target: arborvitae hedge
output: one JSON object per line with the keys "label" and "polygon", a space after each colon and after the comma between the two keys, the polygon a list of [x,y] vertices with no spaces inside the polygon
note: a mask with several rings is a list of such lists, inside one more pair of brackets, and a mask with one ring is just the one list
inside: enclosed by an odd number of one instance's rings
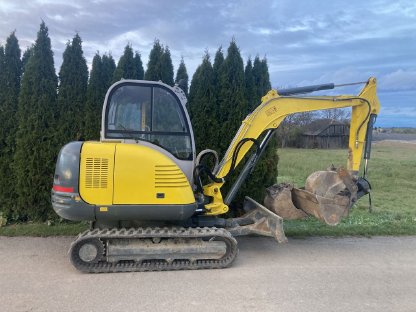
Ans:
{"label": "arborvitae hedge", "polygon": [[87,96],[84,123],[82,134],[86,140],[99,140],[100,136],[102,109],[105,95],[113,80],[114,72],[116,67],[114,60],[111,55],[104,54],[102,57],[97,52],[93,59],[87,90]]}
{"label": "arborvitae hedge", "polygon": [[93,58],[87,90],[86,111],[85,109],[84,122],[83,127],[82,134],[86,140],[98,140],[100,135],[99,136],[101,122],[100,113],[105,91],[104,87],[103,78],[103,68],[102,59],[98,52],[97,52]]}
{"label": "arborvitae hedge", "polygon": [[23,54],[21,61],[22,63],[22,67],[23,73],[25,68],[25,67],[29,59],[33,54],[34,48],[33,50],[33,45],[29,47],[28,47]]}
{"label": "arborvitae hedge", "polygon": [[[243,201],[245,195],[248,195],[254,198],[262,204],[265,194],[265,189],[270,186],[276,183],[278,158],[277,153],[277,142],[275,136],[273,137],[269,142],[261,158],[258,162],[253,172],[240,189],[237,200]],[[260,60],[256,56],[253,68],[250,66],[251,62],[250,59],[247,64],[245,73],[246,81],[246,97],[248,100],[248,112],[252,112],[261,102],[261,97],[265,95],[271,88],[269,77],[268,68],[266,59]]]}
{"label": "arborvitae hedge", "polygon": [[137,79],[137,67],[136,69],[137,61],[134,57],[133,52],[131,45],[128,44],[124,49],[124,53],[120,58],[116,68],[114,72],[113,82],[119,81],[121,79]]}
{"label": "arborvitae hedge", "polygon": [[185,65],[183,57],[182,56],[180,64],[177,71],[175,80],[175,84],[178,84],[180,88],[184,91],[185,95],[188,96],[188,82],[189,78],[187,72],[186,65]]}
{"label": "arborvitae hedge", "polygon": [[16,177],[17,207],[16,211],[21,219],[46,219],[50,216],[55,216],[51,208],[50,197],[50,191],[52,184],[56,156],[60,146],[67,142],[56,142],[56,136],[57,126],[56,121],[57,113],[56,94],[57,86],[57,79],[54,67],[53,53],[47,27],[42,21],[33,50],[33,53],[25,67],[19,98],[18,115],[18,126],[14,167]]}
{"label": "arborvitae hedge", "polygon": [[59,142],[68,142],[84,138],[82,131],[83,124],[85,117],[84,113],[86,109],[86,102],[88,78],[88,68],[83,54],[81,37],[77,33],[72,41],[68,43],[63,55],[63,62],[59,74],[58,101],[58,124]]}
{"label": "arborvitae hedge", "polygon": [[159,41],[160,40],[155,40],[154,44],[149,56],[149,60],[147,65],[147,69],[145,73],[144,78],[146,80],[154,81],[158,81],[162,79],[161,72],[161,61],[163,53],[163,49]]}
{"label": "arborvitae hedge", "polygon": [[254,82],[253,67],[251,59],[252,58],[249,58],[246,65],[245,70],[245,95],[247,102],[247,108],[249,112],[253,111],[259,102],[259,99],[257,98],[255,80]]}
{"label": "arborvitae hedge", "polygon": [[219,130],[214,103],[215,103],[215,89],[213,83],[213,69],[208,54],[204,55],[202,63],[197,69],[194,75],[191,83],[188,107],[188,111],[192,122],[195,138],[197,150],[198,154],[202,149],[212,149],[216,150],[218,146],[219,134]]}
{"label": "arborvitae hedge", "polygon": [[[0,179],[0,207],[3,207],[4,214],[8,217],[13,217],[13,211],[16,206],[16,191],[13,167],[13,157],[16,145],[17,117],[17,106],[20,87],[20,82],[22,71],[21,52],[14,32],[7,38],[5,47],[3,62],[0,61],[0,89],[0,126],[0,171],[2,175]],[[0,51],[0,58],[2,54]]]}
{"label": "arborvitae hedge", "polygon": [[[20,48],[13,32],[7,40],[5,47],[0,46],[0,122],[2,126],[0,133],[0,167],[3,177],[0,181],[0,213],[10,220],[44,220],[48,218],[57,218],[50,205],[50,189],[52,185],[56,157],[60,148],[70,141],[81,138],[98,140],[99,136],[103,101],[106,93],[112,82],[121,78],[134,79],[160,80],[173,86],[173,67],[169,48],[163,46],[156,40],[150,54],[145,75],[140,54],[127,45],[117,67],[111,55],[105,54],[101,57],[99,53],[94,56],[90,76],[83,56],[81,39],[78,34],[68,44],[63,56],[63,62],[59,72],[59,83],[55,72],[51,45],[46,25],[42,21],[35,44],[28,48],[20,60]],[[193,76],[189,91],[188,109],[193,123],[198,151],[207,148],[215,149],[223,155],[245,116],[260,103],[260,99],[270,88],[270,84],[266,60],[256,57],[253,62],[249,59],[245,67],[238,48],[234,40],[230,44],[225,59],[221,48],[216,52],[213,66],[207,52]],[[235,203],[241,203],[242,195],[249,195],[261,201],[265,187],[275,182],[277,166],[274,139],[270,144],[257,168],[244,186]],[[177,70],[175,82],[189,79],[183,58]],[[224,195],[232,184],[231,180],[224,186]],[[186,82],[183,91],[188,92]]]}
{"label": "arborvitae hedge", "polygon": [[218,89],[218,94],[220,113],[218,117],[220,126],[220,135],[221,139],[219,145],[221,155],[223,156],[247,112],[247,102],[245,98],[245,89],[244,66],[240,52],[235,41],[233,40],[228,48],[226,57],[220,70],[219,84]]}
{"label": "arborvitae hedge", "polygon": [[169,85],[173,86],[174,82],[173,78],[174,74],[170,51],[168,47],[165,48],[160,44],[159,40],[155,40],[153,47],[150,53],[147,68],[144,77],[145,80],[156,81],[161,81]]}
{"label": "arborvitae hedge", "polygon": [[[115,62],[111,54],[107,55],[108,54],[104,54],[101,59],[102,66],[101,71],[101,78],[102,86],[104,90],[103,98],[104,98],[105,94],[112,83],[112,79],[114,72],[116,68]],[[140,77],[137,78],[140,79]]]}
{"label": "arborvitae hedge", "polygon": [[161,81],[171,86],[175,85],[174,84],[174,71],[171,56],[170,51],[168,47],[165,47],[161,58],[161,66],[160,64],[161,72]]}
{"label": "arborvitae hedge", "polygon": [[[198,151],[208,148],[214,148],[223,156],[246,115],[255,109],[261,101],[261,97],[271,90],[266,60],[261,60],[256,56],[254,64],[249,60],[245,68],[238,48],[234,40],[230,43],[225,60],[220,47],[216,53],[212,74],[201,75],[201,70],[206,62],[206,57],[192,78],[189,107],[193,124]],[[234,206],[241,206],[244,196],[248,195],[261,202],[264,196],[265,188],[275,183],[277,174],[277,160],[275,139],[272,139],[253,173],[243,185],[234,202]],[[241,163],[234,174],[222,188],[223,195],[225,196],[245,163],[247,156]],[[211,94],[206,91],[212,89],[214,96],[210,96],[208,102],[204,94]],[[213,88],[208,87],[211,80]],[[201,89],[202,95],[196,93]],[[206,81],[208,76],[210,80]]]}
{"label": "arborvitae hedge", "polygon": [[[0,45],[0,110],[3,106],[5,101],[4,89],[7,83],[5,73],[4,74],[5,66],[5,62],[4,47]],[[6,153],[2,150],[6,148],[6,142],[8,138],[8,129],[0,128],[0,169],[3,171],[6,166],[7,168],[9,163],[6,158]],[[0,207],[4,207],[0,211],[0,218],[8,216],[11,214],[11,207],[6,204],[7,198],[2,189],[0,189]],[[3,184],[5,179],[1,179],[0,184]],[[0,114],[0,119],[2,119],[3,115],[4,114]]]}
{"label": "arborvitae hedge", "polygon": [[144,78],[144,73],[143,64],[142,62],[140,53],[136,51],[135,54],[134,59],[136,74],[136,79],[141,80]]}

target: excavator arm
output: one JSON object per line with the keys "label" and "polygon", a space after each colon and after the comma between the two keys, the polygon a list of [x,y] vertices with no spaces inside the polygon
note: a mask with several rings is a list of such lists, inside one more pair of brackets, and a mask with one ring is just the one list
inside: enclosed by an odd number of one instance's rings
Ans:
{"label": "excavator arm", "polygon": [[[349,148],[347,167],[349,173],[353,176],[358,175],[364,148],[369,155],[369,144],[366,148],[366,142],[371,132],[368,128],[369,122],[371,127],[380,109],[380,104],[376,94],[376,79],[371,77],[358,95],[320,96],[282,96],[275,90],[271,90],[263,97],[260,105],[250,114],[244,120],[218,167],[215,173],[215,181],[203,187],[203,194],[212,198],[211,202],[205,206],[207,210],[206,215],[215,215],[222,214],[228,211],[228,206],[244,179],[251,170],[274,131],[288,115],[296,113],[330,109],[352,107],[350,127]],[[258,151],[248,160],[247,170],[242,171],[236,183],[232,188],[224,201],[220,190],[227,177],[234,169],[248,152],[255,143]],[[258,139],[263,136],[263,141],[258,143]]]}

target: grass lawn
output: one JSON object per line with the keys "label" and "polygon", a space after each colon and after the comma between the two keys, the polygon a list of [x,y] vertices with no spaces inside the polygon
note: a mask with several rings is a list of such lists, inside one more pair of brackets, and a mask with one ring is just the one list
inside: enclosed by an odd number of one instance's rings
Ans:
{"label": "grass lawn", "polygon": [[6,226],[0,227],[0,236],[38,236],[42,237],[51,236],[75,236],[89,228],[89,224],[85,222],[65,222],[49,225],[46,223],[35,223],[15,224],[11,224]]}
{"label": "grass lawn", "polygon": [[[415,194],[416,186],[416,144],[412,144],[389,141],[373,144],[372,157],[369,164],[369,179],[372,185],[373,213],[368,212],[368,197],[364,197],[354,206],[350,216],[334,227],[322,223],[311,217],[305,220],[284,221],[286,236],[293,237],[316,236],[334,236],[357,235],[367,236],[378,235],[416,235],[416,198]],[[347,155],[347,150],[326,150],[294,149],[278,149],[279,158],[279,173],[278,182],[291,182],[298,186],[303,186],[308,175],[314,171],[326,169],[332,164],[336,166],[346,165]],[[80,223],[68,223],[64,222],[51,225],[44,223],[14,224],[0,227],[0,235],[7,236],[15,236],[19,235],[34,236],[76,235],[89,227],[86,222]]]}
{"label": "grass lawn", "polygon": [[[354,207],[349,217],[343,220],[339,225],[334,227],[326,225],[312,218],[304,220],[285,221],[285,231],[288,236],[301,236],[322,235],[331,236],[354,235],[416,235],[416,198],[415,194],[416,184],[416,144],[404,143],[389,141],[374,143],[369,168],[368,177],[372,186],[372,193],[373,213],[368,212],[368,196],[362,197]],[[323,150],[291,149],[278,149],[279,158],[279,173],[278,182],[291,182],[298,186],[303,186],[308,175],[314,171],[325,169],[332,164],[336,166],[346,165],[347,155],[347,150]]]}

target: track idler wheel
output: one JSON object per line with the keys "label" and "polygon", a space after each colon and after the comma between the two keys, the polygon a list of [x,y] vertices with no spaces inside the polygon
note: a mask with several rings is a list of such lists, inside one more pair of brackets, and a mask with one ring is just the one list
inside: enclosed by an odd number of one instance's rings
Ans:
{"label": "track idler wheel", "polygon": [[72,263],[94,264],[98,262],[103,259],[104,253],[104,246],[102,242],[97,238],[92,238],[85,240],[81,241],[71,248],[70,253],[70,258]]}

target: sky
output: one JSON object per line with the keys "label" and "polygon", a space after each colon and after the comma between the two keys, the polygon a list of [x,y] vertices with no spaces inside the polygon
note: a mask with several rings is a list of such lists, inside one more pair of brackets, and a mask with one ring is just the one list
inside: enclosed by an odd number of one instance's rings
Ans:
{"label": "sky", "polygon": [[[338,84],[366,80],[373,75],[378,80],[378,94],[382,108],[375,126],[383,127],[416,127],[416,1],[340,0],[312,0],[242,1],[226,0],[216,1],[102,0],[0,0],[0,44],[5,44],[6,39],[15,29],[22,51],[35,41],[40,22],[44,20],[49,29],[57,72],[62,62],[62,54],[68,41],[78,32],[83,40],[84,54],[90,67],[95,52],[110,53],[117,61],[127,44],[131,44],[133,48],[141,53],[143,62],[147,64],[149,53],[156,38],[171,50],[175,72],[183,56],[190,78],[207,50],[212,58],[221,45],[225,52],[231,40],[235,39],[245,62],[256,55],[267,57],[272,87],[291,87],[332,82]],[[343,94],[358,93],[357,87],[344,90],[338,89],[334,93]]]}

